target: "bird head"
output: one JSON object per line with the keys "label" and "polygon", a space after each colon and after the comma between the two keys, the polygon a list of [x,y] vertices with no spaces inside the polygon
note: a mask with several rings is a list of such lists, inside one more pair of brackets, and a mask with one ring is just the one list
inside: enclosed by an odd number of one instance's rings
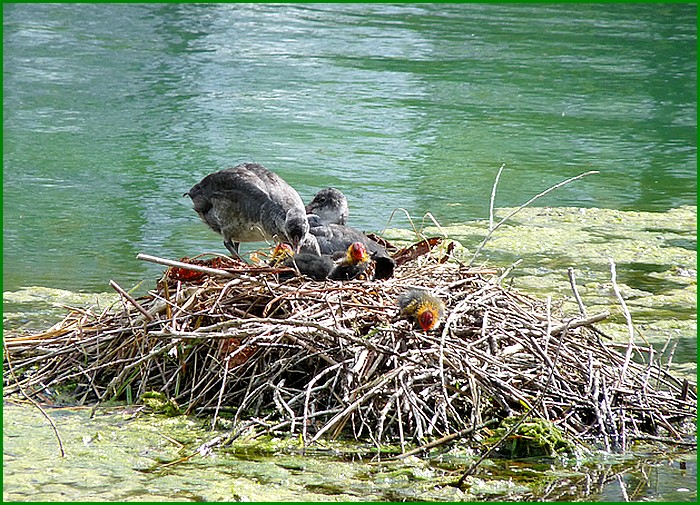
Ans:
{"label": "bird head", "polygon": [[346,259],[349,263],[354,264],[363,263],[369,261],[369,256],[366,249],[365,245],[361,242],[353,242],[348,248],[346,254]]}
{"label": "bird head", "polygon": [[426,332],[435,328],[444,314],[445,307],[442,301],[436,296],[423,289],[411,289],[399,295],[398,304],[402,314],[415,320],[422,329]]}
{"label": "bird head", "polygon": [[425,332],[427,332],[435,327],[439,319],[439,308],[434,306],[430,304],[426,304],[419,308],[417,312],[416,316],[418,323]]}
{"label": "bird head", "polygon": [[310,203],[305,208],[307,214],[316,214],[322,224],[336,224],[345,225],[349,214],[347,200],[343,193],[334,188],[325,188],[318,192]]}
{"label": "bird head", "polygon": [[294,253],[298,253],[302,241],[309,231],[309,224],[307,220],[305,212],[296,208],[292,208],[287,211],[285,222],[285,233],[292,246]]}
{"label": "bird head", "polygon": [[289,245],[284,243],[280,243],[275,246],[270,259],[272,264],[275,265],[282,263],[286,259],[294,256],[293,248]]}

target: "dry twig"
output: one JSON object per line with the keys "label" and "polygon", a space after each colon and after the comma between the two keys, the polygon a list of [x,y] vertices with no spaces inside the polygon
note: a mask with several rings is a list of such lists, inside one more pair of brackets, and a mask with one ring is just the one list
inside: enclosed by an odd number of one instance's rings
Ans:
{"label": "dry twig", "polygon": [[[394,278],[381,281],[317,282],[296,277],[280,284],[274,269],[234,264],[217,257],[217,268],[189,278],[190,263],[164,260],[170,267],[154,289],[115,312],[72,309],[63,320],[48,331],[27,337],[5,336],[5,366],[11,363],[15,374],[5,374],[4,395],[22,392],[31,397],[72,380],[76,398],[95,403],[108,397],[125,398],[127,387],[139,394],[158,390],[190,412],[214,413],[214,418],[233,412],[235,424],[242,421],[266,433],[300,433],[306,445],[338,435],[384,443],[428,443],[424,448],[445,444],[462,436],[480,439],[484,421],[523,413],[551,420],[579,440],[614,444],[647,436],[664,437],[680,443],[696,415],[695,391],[671,375],[659,362],[636,363],[602,342],[592,324],[607,317],[607,313],[561,319],[550,313],[548,303],[502,287],[495,271],[473,269],[429,255],[417,256],[396,267]],[[446,317],[435,330],[425,333],[400,316],[395,302],[400,292],[418,286],[431,290],[444,300]],[[626,373],[620,378],[619,369],[626,362]]]}

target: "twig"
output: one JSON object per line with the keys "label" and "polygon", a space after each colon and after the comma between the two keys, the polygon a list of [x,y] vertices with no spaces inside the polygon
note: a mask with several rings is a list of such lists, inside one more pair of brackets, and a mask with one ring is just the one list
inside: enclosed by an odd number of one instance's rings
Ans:
{"label": "twig", "polygon": [[621,492],[622,495],[625,502],[629,502],[630,500],[627,492],[626,485],[622,478],[622,475],[618,473],[617,475],[616,473],[616,479],[620,488]]}
{"label": "twig", "polygon": [[560,333],[566,329],[573,329],[584,326],[589,326],[594,323],[607,319],[610,315],[609,311],[604,311],[599,313],[579,319],[572,320],[567,323],[562,324],[552,327],[551,332],[552,335],[556,335]]}
{"label": "twig", "polygon": [[485,245],[494,233],[500,226],[517,213],[538,199],[544,196],[554,190],[576,180],[592,174],[598,174],[598,171],[589,171],[570,178],[555,185],[536,195],[509,213],[494,226],[490,228],[483,240],[474,253],[472,258],[467,266],[471,266]]}
{"label": "twig", "polygon": [[138,253],[136,259],[143,260],[167,266],[175,267],[219,276],[229,278],[233,278],[237,276],[236,274],[223,270],[206,267],[199,265],[191,264],[173,260],[162,258],[142,253]]}
{"label": "twig", "polygon": [[666,369],[669,370],[677,348],[679,341],[679,339],[674,340],[674,341],[669,354],[666,365]]}
{"label": "twig", "polygon": [[211,421],[211,429],[214,430],[216,426],[216,422],[221,404],[223,394],[226,384],[226,380],[228,375],[230,358],[224,359],[224,366],[223,377],[221,382],[221,386],[215,411]]}
{"label": "twig", "polygon": [[567,271],[570,282],[574,296],[579,307],[580,314],[585,318],[587,316],[587,312],[579,293],[577,288],[575,275],[573,267],[568,267]]}
{"label": "twig", "polygon": [[118,292],[122,296],[127,300],[145,316],[148,321],[153,321],[154,317],[145,309],[129,294],[122,288],[113,280],[109,281],[110,286]]}
{"label": "twig", "polygon": [[620,374],[617,387],[621,387],[624,381],[630,361],[634,342],[634,334],[635,332],[630,312],[617,284],[616,279],[616,269],[615,264],[612,258],[608,258],[610,263],[611,279],[614,292],[621,305],[621,307],[627,323],[628,333],[628,342],[623,365]]}
{"label": "twig", "polygon": [[310,444],[316,442],[321,436],[338,422],[357,409],[362,402],[367,400],[370,396],[399,374],[403,369],[399,368],[385,374],[374,381],[375,385],[366,393],[361,396],[345,408],[344,410],[337,414],[322,427],[311,440]]}
{"label": "twig", "polygon": [[469,467],[462,475],[455,485],[457,488],[461,488],[464,482],[469,475],[473,474],[477,467],[519,427],[525,420],[531,416],[543,401],[547,393],[549,385],[552,380],[562,347],[563,336],[559,341],[554,359],[550,368],[550,372],[545,385],[531,409],[524,413],[516,423],[494,444],[486,451],[482,454],[480,458]]}
{"label": "twig", "polygon": [[697,443],[690,441],[679,440],[669,437],[662,437],[650,435],[633,435],[628,438],[633,440],[642,441],[652,441],[670,445],[676,445],[684,447],[697,447]]}
{"label": "twig", "polygon": [[[137,396],[147,389],[158,390],[186,406],[187,412],[214,413],[215,420],[222,411],[235,412],[236,427],[240,417],[265,427],[266,433],[300,431],[305,447],[322,437],[348,436],[371,441],[378,447],[457,433],[483,423],[494,412],[552,420],[573,436],[595,442],[620,432],[629,440],[654,428],[681,439],[697,415],[695,390],[673,377],[661,364],[629,362],[624,388],[615,386],[624,357],[612,343],[603,342],[593,324],[609,314],[579,315],[568,321],[552,316],[550,303],[501,287],[494,277],[484,278],[479,271],[428,256],[398,266],[395,277],[381,282],[318,282],[294,278],[280,284],[275,276],[261,270],[230,278],[213,275],[169,283],[167,295],[163,281],[137,302],[155,318],[149,323],[135,305],[127,301],[99,314],[90,309],[71,309],[65,320],[38,336],[4,338],[15,371],[28,370],[6,386],[4,395],[18,391],[18,385],[29,395],[73,380],[77,398],[102,401],[110,394],[121,395],[128,384]],[[401,292],[418,287],[439,292],[445,303],[446,321],[438,331],[421,332],[412,321],[401,318],[394,302]],[[599,399],[615,403],[612,412]],[[228,371],[221,370],[228,359]]]}
{"label": "twig", "polygon": [[113,378],[108,385],[100,401],[109,393],[112,388],[116,389],[120,382],[126,375],[128,372],[141,364],[159,355],[166,353],[180,343],[176,340],[164,346],[154,348],[153,350],[146,355],[130,363],[123,368],[120,373]]}
{"label": "twig", "polygon": [[498,422],[496,419],[492,419],[484,423],[466,428],[454,433],[450,434],[411,450],[396,456],[391,459],[402,459],[439,446],[444,445],[454,440],[465,436]]}
{"label": "twig", "polygon": [[493,230],[494,212],[494,205],[497,187],[502,173],[506,165],[505,163],[502,163],[497,173],[492,189],[490,201],[489,214],[489,231]]}
{"label": "twig", "polygon": [[34,407],[38,409],[43,416],[49,423],[57,440],[60,454],[61,457],[65,457],[65,453],[60,435],[54,422],[37,402],[28,395],[20,384],[15,372],[10,358],[10,354],[4,339],[3,338],[3,343],[5,354],[5,358],[7,361],[9,370],[20,392]]}

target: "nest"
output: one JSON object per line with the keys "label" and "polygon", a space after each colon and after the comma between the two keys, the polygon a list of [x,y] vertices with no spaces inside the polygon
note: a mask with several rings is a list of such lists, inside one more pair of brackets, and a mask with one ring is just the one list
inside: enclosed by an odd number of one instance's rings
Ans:
{"label": "nest", "polygon": [[[325,437],[346,436],[381,444],[416,442],[475,434],[484,426],[510,416],[525,414],[550,421],[576,439],[621,449],[637,438],[680,441],[695,428],[696,398],[693,388],[652,361],[653,350],[630,347],[632,359],[612,347],[592,324],[607,317],[607,312],[589,317],[555,318],[548,303],[502,287],[495,271],[469,268],[438,253],[437,240],[398,253],[394,278],[380,281],[317,282],[298,277],[279,283],[277,268],[253,267],[225,258],[173,263],[149,294],[136,300],[113,284],[122,295],[122,304],[104,311],[77,307],[46,333],[5,338],[5,396],[20,391],[37,398],[69,385],[80,404],[138,397],[159,390],[188,413],[206,413],[254,423],[260,430],[301,434],[306,445]],[[425,332],[400,314],[395,301],[402,292],[415,287],[426,288],[443,300],[446,314],[433,331]]]}

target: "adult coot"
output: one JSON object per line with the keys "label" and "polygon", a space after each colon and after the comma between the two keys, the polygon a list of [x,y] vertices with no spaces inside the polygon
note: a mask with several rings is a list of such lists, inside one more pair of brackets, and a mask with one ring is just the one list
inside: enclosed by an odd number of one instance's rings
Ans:
{"label": "adult coot", "polygon": [[239,257],[239,247],[241,242],[255,242],[265,240],[276,240],[280,242],[289,242],[296,253],[302,242],[312,249],[316,241],[308,235],[309,227],[303,202],[297,192],[279,176],[257,163],[245,163],[208,175],[186,193],[193,201],[194,209],[205,223],[213,230],[223,236],[225,246],[235,257]]}

